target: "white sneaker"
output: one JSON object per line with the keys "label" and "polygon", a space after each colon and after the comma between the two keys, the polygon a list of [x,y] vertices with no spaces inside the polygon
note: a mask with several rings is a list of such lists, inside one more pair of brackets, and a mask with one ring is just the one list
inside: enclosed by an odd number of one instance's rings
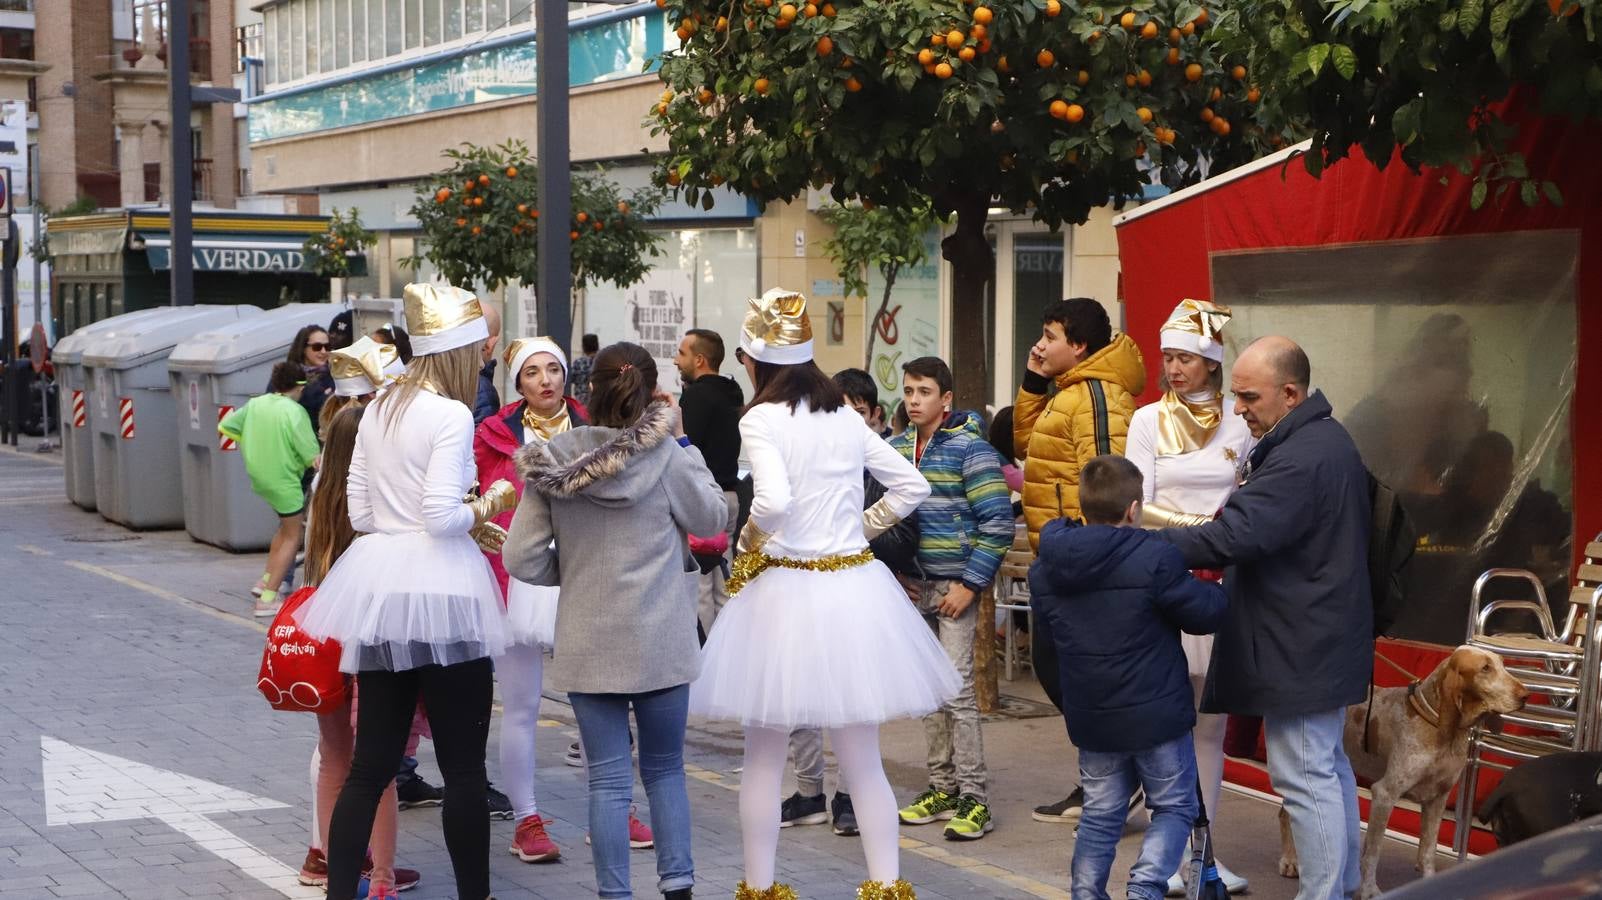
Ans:
{"label": "white sneaker", "polygon": [[282,605],[282,598],[276,598],[270,601],[264,601],[261,597],[257,597],[253,604],[253,616],[256,618],[271,618],[277,615]]}
{"label": "white sneaker", "polygon": [[1228,868],[1219,860],[1215,859],[1215,866],[1229,894],[1240,894],[1246,892],[1249,887],[1249,881],[1244,877],[1239,875]]}
{"label": "white sneaker", "polygon": [[[1167,883],[1165,897],[1184,897],[1186,892],[1186,885],[1180,872],[1175,872],[1170,878]],[[1190,862],[1187,858],[1180,868],[1182,869],[1190,864]]]}

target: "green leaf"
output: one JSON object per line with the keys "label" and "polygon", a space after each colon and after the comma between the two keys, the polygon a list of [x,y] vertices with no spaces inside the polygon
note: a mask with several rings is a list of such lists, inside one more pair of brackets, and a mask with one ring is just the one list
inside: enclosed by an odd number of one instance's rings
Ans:
{"label": "green leaf", "polygon": [[1484,17],[1484,0],[1462,0],[1458,11],[1457,24],[1458,29],[1464,37],[1470,36],[1478,26]]}
{"label": "green leaf", "polygon": [[1348,46],[1340,44],[1332,45],[1330,59],[1336,70],[1345,80],[1351,80],[1356,73],[1357,59],[1355,52]]}
{"label": "green leaf", "polygon": [[1470,206],[1472,210],[1479,210],[1484,204],[1487,198],[1488,190],[1488,184],[1482,180],[1477,180],[1472,188],[1470,198]]}
{"label": "green leaf", "polygon": [[1456,28],[1459,15],[1458,10],[1452,9],[1442,14],[1439,21],[1440,31],[1450,31]]}
{"label": "green leaf", "polygon": [[1495,38],[1505,37],[1515,14],[1516,0],[1498,0],[1492,9],[1490,19],[1491,34]]}
{"label": "green leaf", "polygon": [[1544,181],[1541,186],[1544,194],[1549,202],[1558,207],[1563,207],[1563,196],[1557,184],[1551,181]]}
{"label": "green leaf", "polygon": [[1424,102],[1422,98],[1415,98],[1397,109],[1392,118],[1392,130],[1397,141],[1403,146],[1407,146],[1413,143],[1418,137],[1421,119],[1421,112]]}
{"label": "green leaf", "polygon": [[1319,75],[1325,63],[1331,55],[1331,45],[1327,43],[1319,43],[1307,48],[1307,66],[1315,77]]}
{"label": "green leaf", "polygon": [[1533,180],[1526,179],[1522,183],[1520,189],[1521,200],[1527,207],[1531,207],[1535,206],[1539,198],[1537,183]]}

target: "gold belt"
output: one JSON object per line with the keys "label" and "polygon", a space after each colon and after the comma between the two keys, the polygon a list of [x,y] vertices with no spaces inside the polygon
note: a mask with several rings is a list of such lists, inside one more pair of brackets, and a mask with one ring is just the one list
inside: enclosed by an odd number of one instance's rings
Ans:
{"label": "gold belt", "polygon": [[733,561],[730,577],[726,580],[725,591],[731,597],[762,573],[771,568],[778,568],[817,572],[834,572],[866,565],[875,559],[871,549],[865,549],[857,553],[831,556],[807,560],[768,556],[760,551],[741,554]]}

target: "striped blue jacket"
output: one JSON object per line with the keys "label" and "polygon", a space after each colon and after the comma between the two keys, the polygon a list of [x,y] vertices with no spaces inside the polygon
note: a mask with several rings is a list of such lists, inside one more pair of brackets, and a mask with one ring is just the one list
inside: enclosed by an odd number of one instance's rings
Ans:
{"label": "striped blue jacket", "polygon": [[919,563],[928,578],[958,580],[977,592],[989,587],[1014,537],[1014,518],[1010,493],[1002,473],[1001,455],[982,438],[982,419],[974,412],[959,411],[952,413],[932,437],[921,458],[915,461],[916,428],[911,428],[891,439],[891,445],[910,461],[914,461],[930,485],[932,494],[918,508]]}

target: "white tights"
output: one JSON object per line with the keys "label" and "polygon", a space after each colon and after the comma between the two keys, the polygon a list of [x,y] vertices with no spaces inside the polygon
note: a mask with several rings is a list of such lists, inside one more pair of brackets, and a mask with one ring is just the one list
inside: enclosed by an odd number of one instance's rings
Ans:
{"label": "white tights", "polygon": [[499,745],[501,775],[513,809],[514,821],[520,821],[537,813],[534,784],[536,765],[535,747],[541,698],[544,652],[542,648],[529,645],[515,645],[507,648],[504,656],[495,659],[496,673],[500,683],[503,716]]}
{"label": "white tights", "polygon": [[[889,884],[899,878],[899,822],[895,798],[881,764],[878,725],[854,725],[828,730],[842,780],[851,797],[857,818],[869,879]],[[745,750],[739,802],[746,884],[762,891],[773,884],[780,823],[781,785],[788,758],[789,731],[749,726],[745,732]]]}

